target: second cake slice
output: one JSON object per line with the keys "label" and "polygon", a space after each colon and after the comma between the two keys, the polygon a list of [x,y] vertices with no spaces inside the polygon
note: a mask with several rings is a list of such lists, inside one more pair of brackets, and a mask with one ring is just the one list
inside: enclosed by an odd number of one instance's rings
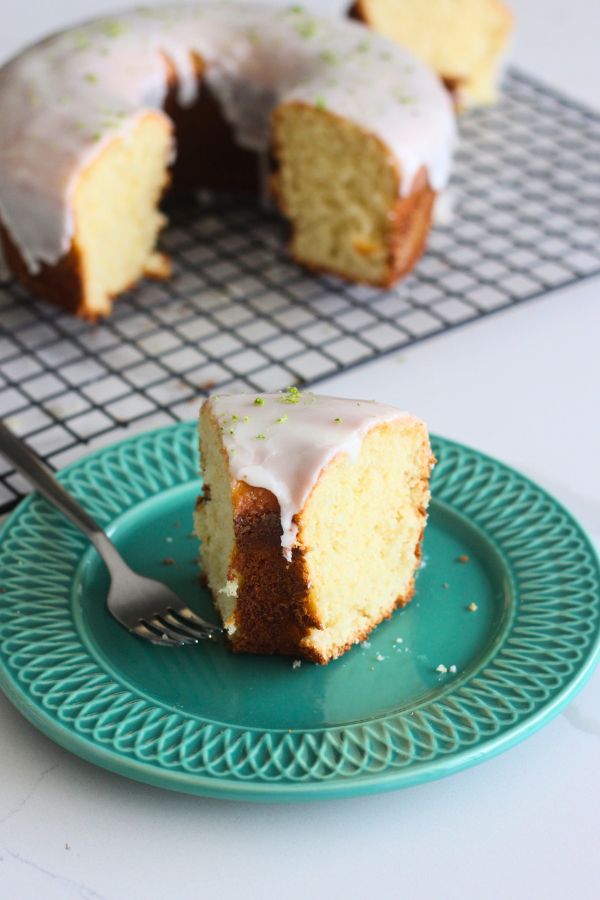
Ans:
{"label": "second cake slice", "polygon": [[433,462],[426,425],[413,416],[382,404],[320,396],[291,389],[281,394],[215,396],[204,402],[200,418],[200,444],[204,489],[197,506],[196,529],[201,541],[201,560],[209,585],[235,651],[269,654],[290,654],[323,663],[342,654],[412,596],[429,498],[429,476]]}

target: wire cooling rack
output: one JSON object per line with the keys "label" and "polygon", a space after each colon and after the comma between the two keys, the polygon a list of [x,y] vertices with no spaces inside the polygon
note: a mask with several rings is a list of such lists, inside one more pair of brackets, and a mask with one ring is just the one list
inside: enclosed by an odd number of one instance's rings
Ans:
{"label": "wire cooling rack", "polygon": [[[119,300],[111,319],[90,327],[31,297],[12,281],[0,283],[0,415],[54,467],[63,466],[85,450],[134,432],[195,416],[199,397],[217,387],[229,390],[275,390],[293,383],[313,383],[381,355],[600,272],[600,117],[520,73],[513,71],[507,77],[502,101],[495,107],[470,112],[461,119],[462,140],[453,180],[454,209],[449,222],[434,228],[426,254],[412,275],[391,290],[383,291],[306,273],[290,261],[284,250],[284,225],[278,217],[244,200],[200,195],[174,210],[162,243],[174,260],[174,278],[166,283],[146,283]],[[0,457],[0,512],[9,509],[28,488]]]}

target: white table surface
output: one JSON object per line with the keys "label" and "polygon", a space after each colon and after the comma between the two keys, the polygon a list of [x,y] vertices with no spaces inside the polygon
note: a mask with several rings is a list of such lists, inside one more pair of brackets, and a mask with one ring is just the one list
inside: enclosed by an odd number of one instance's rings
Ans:
{"label": "white table surface", "polygon": [[[441,781],[390,794],[301,805],[258,806],[178,795],[131,782],[81,761],[42,737],[0,694],[0,900],[67,900],[71,898],[266,898],[402,896],[411,900],[488,900],[514,898],[597,898],[600,894],[600,669],[566,711],[530,739],[487,763]],[[449,333],[321,384],[320,390],[350,396],[370,396],[412,409],[427,420],[432,430],[479,448],[508,462],[543,485],[567,505],[600,545],[600,282],[599,278]],[[520,22],[513,58],[523,67],[589,103],[598,105],[600,12],[599,0],[512,0]],[[35,5],[24,0],[1,0],[0,60],[28,41],[73,20],[121,7],[111,0],[61,0]],[[343,5],[336,1],[311,4],[325,13]]]}

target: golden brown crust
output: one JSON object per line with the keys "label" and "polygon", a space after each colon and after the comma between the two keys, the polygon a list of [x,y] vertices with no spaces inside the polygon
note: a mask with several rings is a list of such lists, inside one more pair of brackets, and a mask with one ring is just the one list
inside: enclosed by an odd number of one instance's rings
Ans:
{"label": "golden brown crust", "polygon": [[31,292],[71,313],[85,317],[81,257],[77,247],[73,244],[67,253],[54,265],[42,263],[40,269],[36,274],[32,274],[21,254],[4,225],[0,222],[0,241],[8,268],[18,281]]}
{"label": "golden brown crust", "polygon": [[238,482],[234,490],[234,518],[235,548],[231,564],[231,577],[237,579],[239,585],[235,615],[236,630],[231,639],[234,651],[267,654],[298,654],[301,641],[311,627],[318,627],[307,607],[308,584],[301,552],[295,548],[291,563],[282,555],[280,509],[277,499],[270,491]]}
{"label": "golden brown crust", "polygon": [[[97,321],[103,314],[87,307],[85,301],[82,258],[76,241],[73,241],[67,253],[54,265],[42,263],[36,275],[31,273],[26,263],[7,230],[0,221],[0,242],[7,265],[11,273],[20,283],[34,294],[60,308],[90,322]],[[169,258],[162,254],[156,254],[150,259],[150,264],[143,273],[145,277],[160,280],[167,279],[172,273]],[[122,292],[134,287],[137,281],[133,281],[124,288]],[[110,295],[108,299],[114,299],[116,295]]]}

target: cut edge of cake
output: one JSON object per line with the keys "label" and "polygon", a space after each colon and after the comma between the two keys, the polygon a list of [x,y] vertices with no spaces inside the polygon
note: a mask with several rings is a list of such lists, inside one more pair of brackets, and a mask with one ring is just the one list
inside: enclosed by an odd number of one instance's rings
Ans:
{"label": "cut edge of cake", "polygon": [[[296,261],[316,271],[332,273],[351,281],[385,287],[391,285],[414,267],[424,250],[430,228],[436,192],[429,186],[426,169],[420,168],[407,194],[402,189],[402,175],[397,161],[378,137],[358,125],[327,110],[298,101],[279,104],[272,114],[274,146],[278,169],[271,182],[281,210],[291,224],[290,253]],[[319,155],[314,154],[315,145],[322,149]]]}

